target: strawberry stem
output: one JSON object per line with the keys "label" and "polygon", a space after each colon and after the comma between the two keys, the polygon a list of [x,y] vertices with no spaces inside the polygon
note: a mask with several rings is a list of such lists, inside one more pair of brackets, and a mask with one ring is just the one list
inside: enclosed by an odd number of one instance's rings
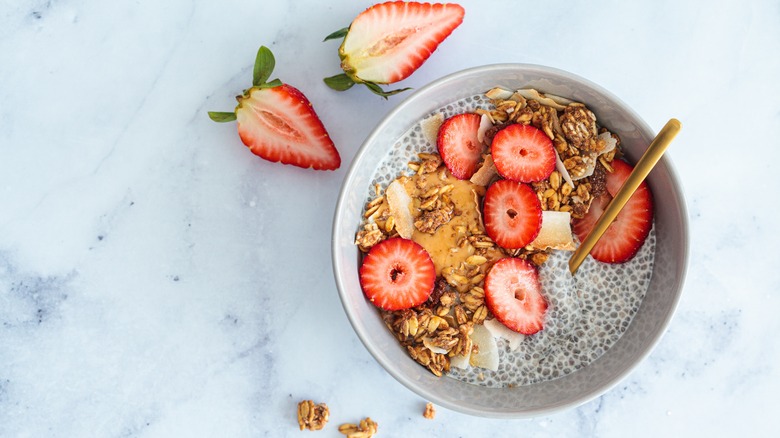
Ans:
{"label": "strawberry stem", "polygon": [[221,123],[235,121],[236,119],[236,114],[233,112],[208,112],[209,117],[214,121]]}
{"label": "strawberry stem", "polygon": [[344,91],[352,87],[356,83],[347,75],[343,73],[334,76],[322,79],[326,85],[332,89],[339,91]]}
{"label": "strawberry stem", "polygon": [[324,42],[333,39],[337,39],[342,38],[346,36],[349,30],[349,27],[345,27],[334,32],[325,37],[326,38],[322,41]]}
{"label": "strawberry stem", "polygon": [[260,86],[266,83],[272,72],[275,66],[275,59],[271,51],[265,46],[261,46],[258,50],[254,66],[253,77],[253,86]]}
{"label": "strawberry stem", "polygon": [[406,91],[412,89],[409,87],[387,91],[383,90],[380,86],[375,83],[365,81],[367,82],[363,82],[364,85],[375,94],[376,94],[386,99],[390,96]]}
{"label": "strawberry stem", "polygon": [[257,87],[263,89],[268,88],[272,88],[277,87],[283,85],[282,81],[277,78],[269,82],[263,83]]}

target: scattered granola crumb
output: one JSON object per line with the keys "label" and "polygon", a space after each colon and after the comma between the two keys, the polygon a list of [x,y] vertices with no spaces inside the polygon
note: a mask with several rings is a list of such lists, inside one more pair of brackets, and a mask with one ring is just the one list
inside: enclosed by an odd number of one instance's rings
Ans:
{"label": "scattered granola crumb", "polygon": [[414,225],[420,232],[432,234],[442,225],[450,221],[454,214],[454,205],[449,203],[440,208],[422,213],[414,223]]}
{"label": "scattered granola crumb", "polygon": [[325,403],[316,404],[310,400],[305,400],[298,403],[297,417],[300,429],[301,430],[308,429],[313,431],[316,430],[320,430],[327,424],[329,417],[329,409]]}
{"label": "scattered granola crumb", "polygon": [[424,418],[431,420],[433,420],[435,417],[436,412],[434,407],[432,403],[428,402],[429,403],[426,403],[425,409],[423,414]]}
{"label": "scattered granola crumb", "polygon": [[361,420],[359,424],[345,423],[339,426],[338,430],[348,438],[372,438],[377,432],[378,424],[369,417],[364,418],[366,419]]}

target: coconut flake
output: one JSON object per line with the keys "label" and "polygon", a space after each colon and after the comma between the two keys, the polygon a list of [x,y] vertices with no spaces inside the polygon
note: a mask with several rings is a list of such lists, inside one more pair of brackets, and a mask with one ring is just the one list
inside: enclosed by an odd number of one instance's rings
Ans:
{"label": "coconut flake", "polygon": [[394,180],[386,189],[385,194],[390,212],[394,219],[395,223],[395,227],[401,237],[410,239],[414,232],[414,221],[410,209],[412,201],[402,184],[398,180]]}
{"label": "coconut flake", "polygon": [[[521,89],[516,92],[521,95],[525,98],[535,100],[544,105],[549,106],[557,110],[564,110],[568,104],[564,105],[540,93],[534,89]],[[557,96],[556,97],[560,99],[564,99]]]}
{"label": "coconut flake", "polygon": [[506,340],[509,344],[510,350],[513,351],[517,350],[525,338],[525,335],[514,331],[510,329],[496,319],[491,319],[489,320],[485,320],[483,324],[485,327],[491,334],[495,338],[501,338]]}
{"label": "coconut flake", "polygon": [[441,113],[436,113],[422,120],[420,124],[423,135],[428,142],[433,145],[436,145],[437,141],[438,132],[440,127],[444,120],[444,115]]}
{"label": "coconut flake", "polygon": [[509,100],[523,104],[523,107],[526,103],[526,100],[522,95],[517,92],[514,92],[510,98],[509,99]]}
{"label": "coconut flake", "polygon": [[565,167],[556,149],[555,152],[556,168],[566,182],[573,188],[574,184],[572,179],[568,171]]}
{"label": "coconut flake", "polygon": [[448,351],[440,347],[434,345],[431,338],[426,336],[422,338],[423,343],[425,347],[429,349],[431,352],[439,354],[446,354],[449,352]]}
{"label": "coconut flake", "polygon": [[486,187],[499,175],[492,158],[492,155],[488,154],[485,157],[481,166],[470,179],[471,183],[481,186]]}
{"label": "coconut flake", "polygon": [[497,371],[499,362],[498,351],[498,346],[493,336],[488,329],[481,325],[475,325],[471,337],[473,344],[478,347],[478,352],[471,354],[469,362],[473,366],[487,369],[493,371]]}
{"label": "coconut flake", "polygon": [[557,114],[557,111],[552,111],[551,114],[552,124],[553,130],[554,132],[562,137],[565,137],[564,133],[563,133],[559,118]]}
{"label": "coconut flake", "polygon": [[500,87],[495,87],[485,93],[486,97],[493,100],[498,99],[504,100],[508,99],[512,96],[513,92],[510,90]]}
{"label": "coconut flake", "polygon": [[450,366],[461,369],[468,369],[470,366],[469,360],[471,356],[466,356],[458,354],[450,358]]}
{"label": "coconut flake", "polygon": [[567,106],[572,103],[574,103],[574,101],[570,99],[560,96],[552,94],[546,93],[544,93],[544,96],[549,99],[561,105]]}
{"label": "coconut flake", "polygon": [[571,228],[571,214],[568,212],[554,211],[542,211],[542,224],[539,233],[535,239],[530,245],[535,249],[539,249],[543,250],[547,248],[572,251],[576,249]]}
{"label": "coconut flake", "polygon": [[598,138],[605,141],[606,145],[601,154],[602,155],[606,153],[610,152],[616,148],[617,144],[617,141],[610,133],[605,131],[605,132],[599,134]]}
{"label": "coconut flake", "polygon": [[478,224],[481,230],[485,228],[481,209],[479,207],[480,203],[479,202],[479,196],[476,191],[472,189],[471,191],[473,195],[474,203],[474,204],[477,208],[475,209],[477,213]]}
{"label": "coconut flake", "polygon": [[486,114],[481,114],[480,124],[477,133],[477,138],[479,142],[485,144],[485,134],[487,130],[493,127],[493,123],[491,121],[490,117]]}

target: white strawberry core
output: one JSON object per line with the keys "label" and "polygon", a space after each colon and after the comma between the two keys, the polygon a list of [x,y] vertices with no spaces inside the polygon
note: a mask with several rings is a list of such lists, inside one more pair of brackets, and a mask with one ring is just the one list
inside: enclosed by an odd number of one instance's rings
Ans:
{"label": "white strawberry core", "polygon": [[391,34],[386,36],[378,41],[366,50],[366,54],[369,56],[381,56],[388,52],[403,42],[406,38],[415,33],[419,29],[411,28],[405,28],[397,31]]}
{"label": "white strawberry core", "polygon": [[289,137],[294,140],[299,141],[303,141],[303,135],[296,129],[280,117],[268,111],[260,109],[261,110],[256,110],[259,120],[263,123],[270,129],[276,131],[277,134]]}

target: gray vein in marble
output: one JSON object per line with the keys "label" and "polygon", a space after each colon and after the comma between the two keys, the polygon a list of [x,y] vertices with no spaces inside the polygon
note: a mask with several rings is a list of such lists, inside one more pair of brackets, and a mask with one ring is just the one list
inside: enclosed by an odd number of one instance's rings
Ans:
{"label": "gray vein in marble", "polygon": [[[650,357],[649,362],[655,364],[656,374],[675,372],[682,379],[689,379],[698,377],[709,368],[728,356],[728,352],[733,348],[733,342],[738,336],[741,314],[741,309],[722,310],[717,314],[711,314],[698,310],[681,311],[677,316],[675,322],[665,336],[665,342],[661,343],[656,352]],[[670,349],[669,345],[685,345],[684,351],[680,349]]]}
{"label": "gray vein in marble", "polygon": [[15,9],[11,9],[11,1],[6,4],[0,4],[0,19],[7,20],[8,25],[0,26],[0,39],[4,38],[8,35],[15,33],[20,27],[30,25],[40,21],[44,16],[44,11],[48,12],[51,6],[51,0],[44,1],[32,2],[33,5],[26,7],[17,4]]}
{"label": "gray vein in marble", "polygon": [[112,229],[116,224],[119,219],[124,217],[129,213],[131,208],[135,205],[134,197],[135,197],[132,191],[128,190],[126,195],[116,204],[113,207],[109,212],[101,214],[97,219],[97,225],[96,223],[97,233],[94,238],[98,241],[91,246],[89,246],[89,250],[93,250],[98,243],[105,243],[104,240],[108,238],[112,231]]}
{"label": "gray vein in marble", "polygon": [[601,411],[604,405],[605,401],[604,397],[600,397],[595,400],[576,409],[577,417],[577,430],[585,436],[595,436],[599,425],[599,417],[598,415]]}
{"label": "gray vein in marble", "polygon": [[220,105],[211,101],[213,99],[218,102],[224,100],[226,96],[235,96],[241,94],[241,90],[250,86],[252,77],[253,65],[247,64],[235,74],[225,81],[219,84],[208,94],[204,96],[203,103],[193,111],[193,115],[187,124],[191,124],[202,120],[205,115],[210,111],[225,112],[232,112],[235,108],[235,99],[231,99],[230,108],[213,108],[214,105]]}
{"label": "gray vein in marble", "polygon": [[51,318],[56,316],[59,306],[67,299],[70,292],[70,284],[76,275],[75,271],[63,276],[42,276],[34,273],[22,272],[15,266],[11,255],[0,250],[0,298],[3,298],[3,304],[0,309],[0,319],[3,325],[0,333],[4,333],[0,338],[10,342],[12,329],[29,327],[39,325]]}
{"label": "gray vein in marble", "polygon": [[96,175],[102,167],[105,162],[113,155],[120,142],[125,138],[127,133],[134,124],[138,116],[144,109],[150,96],[156,91],[158,83],[168,70],[169,65],[174,58],[173,54],[176,53],[179,48],[184,41],[187,34],[186,30],[189,26],[192,20],[195,10],[194,4],[190,3],[190,8],[185,23],[182,27],[185,29],[179,35],[170,48],[166,50],[163,63],[158,70],[157,74],[147,88],[142,94],[139,102],[129,117],[124,127],[115,140],[113,141],[109,150],[99,161],[90,175]]}

